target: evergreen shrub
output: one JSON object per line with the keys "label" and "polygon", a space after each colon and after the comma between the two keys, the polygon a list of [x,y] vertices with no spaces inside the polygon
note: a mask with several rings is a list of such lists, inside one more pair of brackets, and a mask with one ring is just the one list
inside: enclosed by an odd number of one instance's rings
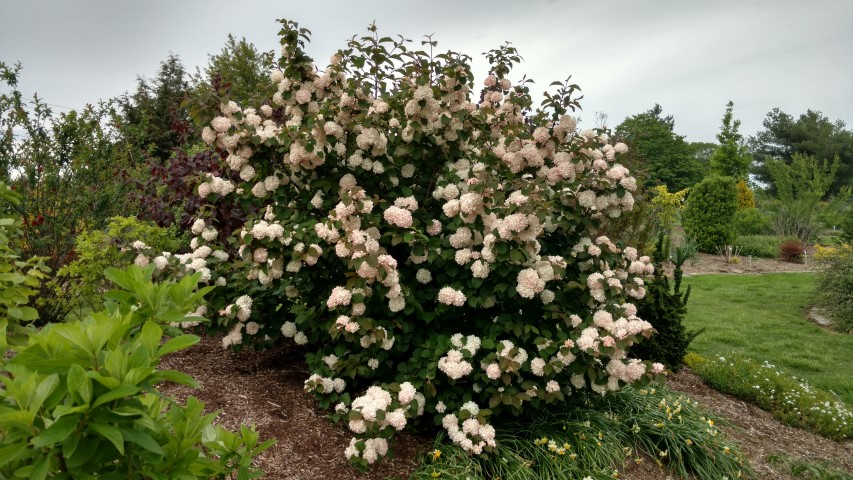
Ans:
{"label": "evergreen shrub", "polygon": [[674,268],[673,284],[671,289],[670,280],[666,273],[664,263],[670,259],[671,246],[668,238],[660,235],[654,255],[655,269],[654,277],[648,284],[647,294],[637,305],[639,316],[649,322],[655,329],[655,334],[647,340],[632,347],[631,354],[637,357],[660,362],[673,371],[678,371],[682,365],[687,348],[692,341],[700,332],[688,332],[683,323],[690,291],[689,286],[685,293],[680,290],[683,272],[681,268],[687,257],[684,250],[675,249],[675,255],[672,259]]}
{"label": "evergreen shrub", "polygon": [[735,237],[734,223],[736,211],[738,207],[736,182],[730,177],[711,175],[690,190],[682,216],[682,223],[687,235],[695,239],[701,251],[713,254],[718,246],[731,244]]}

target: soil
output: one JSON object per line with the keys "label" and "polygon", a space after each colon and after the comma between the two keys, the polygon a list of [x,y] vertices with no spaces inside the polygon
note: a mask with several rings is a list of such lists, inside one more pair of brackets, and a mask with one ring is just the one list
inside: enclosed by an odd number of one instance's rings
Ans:
{"label": "soil", "polygon": [[[290,344],[264,352],[245,351],[237,353],[222,349],[218,338],[204,337],[199,344],[187,350],[170,355],[162,363],[162,368],[176,369],[190,374],[202,383],[199,390],[177,385],[163,385],[163,391],[182,400],[191,394],[204,401],[210,411],[221,410],[216,422],[233,430],[244,424],[255,424],[263,439],[276,438],[278,443],[256,458],[257,466],[266,473],[265,478],[277,480],[352,480],[406,479],[419,464],[418,460],[433,447],[433,439],[405,432],[398,434],[393,445],[394,458],[387,458],[364,474],[360,474],[345,459],[343,453],[351,437],[345,427],[334,425],[316,405],[313,398],[302,390],[308,374],[303,358],[304,352]],[[705,385],[700,378],[686,368],[668,379],[668,385],[672,390],[685,393],[726,422],[721,428],[741,445],[753,468],[761,479],[785,480],[794,478],[783,467],[771,464],[768,455],[783,455],[790,458],[829,463],[834,467],[853,473],[853,441],[838,443],[805,431],[787,427],[759,408],[718,392]],[[812,271],[812,266],[765,259],[744,259],[740,264],[727,264],[718,256],[701,254],[696,262],[685,265],[685,274],[728,273],[752,274]],[[625,465],[621,478],[629,480],[670,480],[670,476],[647,458],[641,465],[631,462]]]}
{"label": "soil", "polygon": [[722,256],[700,253],[695,260],[687,260],[682,268],[686,276],[704,274],[717,274],[721,273],[744,274],[784,273],[801,272],[813,272],[818,268],[811,260],[806,263],[797,263],[785,262],[775,259],[740,257],[736,263],[727,263]]}

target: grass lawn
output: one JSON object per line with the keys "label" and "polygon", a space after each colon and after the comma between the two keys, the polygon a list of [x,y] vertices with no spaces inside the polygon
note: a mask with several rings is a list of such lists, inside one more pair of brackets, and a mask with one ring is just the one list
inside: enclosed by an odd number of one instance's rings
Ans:
{"label": "grass lawn", "polygon": [[806,379],[811,385],[836,393],[847,405],[853,405],[853,336],[823,329],[805,319],[803,313],[810,301],[815,282],[815,274],[783,273],[762,275],[703,275],[685,278],[684,284],[692,286],[685,323],[689,330],[707,329],[690,344],[689,350],[710,359],[716,356],[737,353],[760,362],[767,361],[792,375]]}

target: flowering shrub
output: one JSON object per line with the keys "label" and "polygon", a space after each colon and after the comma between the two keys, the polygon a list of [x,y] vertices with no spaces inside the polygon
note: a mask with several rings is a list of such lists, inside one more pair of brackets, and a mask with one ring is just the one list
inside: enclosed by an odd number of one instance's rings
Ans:
{"label": "flowering shrub", "polygon": [[[252,214],[233,239],[239,251],[232,259],[217,241],[219,232],[201,217],[193,226],[192,253],[178,260],[187,269],[203,272],[202,280],[223,286],[210,301],[214,329],[225,331],[224,346],[269,345],[285,337],[313,347],[308,361],[312,374],[305,387],[347,420],[355,436],[346,454],[363,467],[385,454],[390,434],[427,415],[467,452],[480,453],[496,446],[490,416],[560,401],[577,389],[603,393],[662,374],[664,366],[627,358],[626,349],[653,331],[650,324],[637,317],[633,301],[645,296],[644,279],[654,271],[649,259],[599,234],[609,221],[632,209],[635,181],[618,161],[628,147],[611,143],[603,131],[576,132],[576,121],[568,113],[576,108],[575,85],[561,85],[534,111],[527,80],[513,86],[508,74],[521,57],[508,45],[486,53],[492,67],[477,100],[468,56],[451,52],[438,55],[411,50],[407,41],[379,37],[374,29],[333,56],[327,69],[319,73],[303,49],[309,33],[290,21],[282,21],[282,56],[270,79],[271,103],[245,108],[224,97],[202,132],[203,140],[225,152],[227,166],[240,180],[209,174],[197,191],[211,202],[230,199]],[[164,268],[171,259],[159,256],[150,260]],[[150,261],[143,248],[137,261]]]}

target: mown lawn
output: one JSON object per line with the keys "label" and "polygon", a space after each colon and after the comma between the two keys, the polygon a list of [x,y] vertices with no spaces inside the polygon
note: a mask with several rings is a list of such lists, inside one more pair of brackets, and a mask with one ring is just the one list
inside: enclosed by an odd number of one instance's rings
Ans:
{"label": "mown lawn", "polygon": [[804,316],[804,309],[810,303],[815,281],[815,274],[786,273],[761,275],[703,275],[685,278],[684,284],[693,287],[687,308],[688,312],[685,322],[689,330],[707,329],[691,343],[689,350],[707,358],[734,353],[749,357],[759,362],[768,361],[784,371],[806,380],[814,386],[836,393],[847,405],[853,405],[853,336],[829,331],[809,322]]}

